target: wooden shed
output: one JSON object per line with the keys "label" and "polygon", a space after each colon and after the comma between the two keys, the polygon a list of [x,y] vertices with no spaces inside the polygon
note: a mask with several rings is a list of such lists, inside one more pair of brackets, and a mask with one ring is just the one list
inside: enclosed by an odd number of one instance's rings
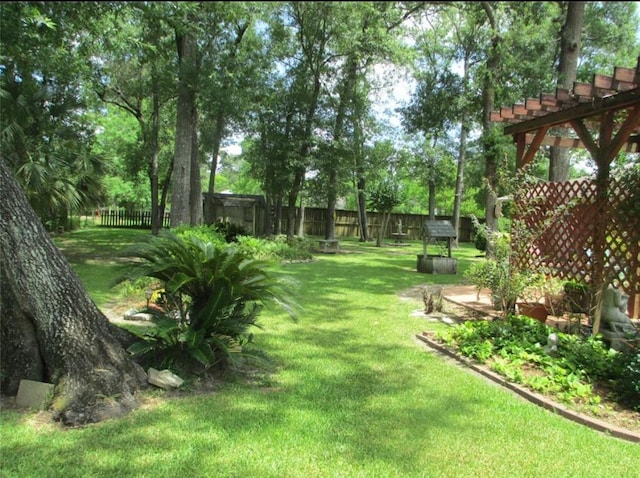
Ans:
{"label": "wooden shed", "polygon": [[203,193],[204,206],[203,208],[204,224],[212,224],[216,222],[227,222],[239,225],[252,235],[256,236],[260,236],[264,234],[264,228],[266,213],[266,204],[263,196],[257,195],[248,195],[213,193]]}

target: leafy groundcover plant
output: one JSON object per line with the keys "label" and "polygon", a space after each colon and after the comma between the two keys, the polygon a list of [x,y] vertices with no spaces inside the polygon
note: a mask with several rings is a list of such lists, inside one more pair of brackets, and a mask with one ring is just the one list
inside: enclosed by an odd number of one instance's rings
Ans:
{"label": "leafy groundcover plant", "polygon": [[161,290],[159,303],[146,310],[153,316],[154,325],[138,332],[140,340],[132,345],[128,350],[150,365],[166,367],[181,372],[191,373],[208,370],[212,367],[223,368],[236,363],[236,359],[247,356],[245,346],[252,341],[251,327],[259,327],[258,318],[261,308],[275,303],[295,317],[293,297],[289,294],[292,285],[282,277],[275,277],[267,271],[267,263],[252,258],[241,252],[233,245],[206,241],[195,235],[181,237],[169,232],[164,233],[137,244],[126,255],[135,260],[135,264],[120,280],[134,281],[144,277],[156,280],[155,288]]}
{"label": "leafy groundcover plant", "polygon": [[[624,350],[619,352],[607,347],[598,336],[584,338],[578,335],[566,334],[526,316],[511,315],[504,319],[473,321],[467,321],[450,329],[436,333],[435,338],[463,355],[484,364],[513,382],[521,384],[539,392],[551,395],[561,402],[581,407],[588,407],[595,413],[601,400],[595,390],[595,385],[602,385],[610,392],[614,401],[632,410],[640,411],[640,355],[636,344],[631,344]],[[548,341],[550,334],[557,334],[557,348],[549,348]]]}

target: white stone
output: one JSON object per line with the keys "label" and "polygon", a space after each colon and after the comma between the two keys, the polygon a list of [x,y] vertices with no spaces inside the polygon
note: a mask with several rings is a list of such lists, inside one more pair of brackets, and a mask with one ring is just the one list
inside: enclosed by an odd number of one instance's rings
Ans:
{"label": "white stone", "polygon": [[125,315],[125,320],[133,320],[146,321],[150,321],[153,319],[153,315],[148,313],[144,313],[140,312],[141,313],[136,313],[129,315]]}
{"label": "white stone", "polygon": [[47,401],[51,398],[54,388],[53,384],[23,379],[20,382],[18,392],[16,398],[16,405],[19,407],[25,407],[42,409],[47,405]]}
{"label": "white stone", "polygon": [[172,388],[178,388],[185,382],[180,377],[174,374],[169,370],[165,369],[166,370],[159,371],[153,368],[149,368],[148,373],[148,380],[151,384],[168,390]]}

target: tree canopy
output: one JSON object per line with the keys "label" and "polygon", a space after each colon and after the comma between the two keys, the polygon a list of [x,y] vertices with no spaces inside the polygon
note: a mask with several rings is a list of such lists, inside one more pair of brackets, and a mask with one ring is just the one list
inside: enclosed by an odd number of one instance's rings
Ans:
{"label": "tree canopy", "polygon": [[[332,210],[339,204],[350,204],[365,213],[372,167],[369,151],[379,142],[390,142],[395,150],[394,171],[412,194],[398,207],[405,212],[441,211],[475,215],[491,207],[485,200],[490,191],[500,192],[500,175],[513,170],[513,146],[487,118],[493,109],[555,88],[569,2],[102,2],[11,2],[0,5],[2,58],[0,64],[2,154],[40,217],[52,228],[72,214],[100,206],[153,208],[155,233],[162,210],[171,208],[176,223],[201,221],[199,190],[218,191],[216,184],[237,193],[262,193],[276,213],[273,231],[280,231],[280,207],[289,206],[288,235],[295,233],[296,205],[327,206],[327,227],[331,230]],[[586,2],[576,79],[636,63],[639,47],[635,2]],[[456,158],[459,180],[435,183],[435,194],[427,193],[438,158]],[[241,156],[228,161],[225,147],[235,143],[243,146]],[[574,153],[569,175],[582,174],[581,157]],[[413,168],[422,159],[427,175],[403,174]]]}

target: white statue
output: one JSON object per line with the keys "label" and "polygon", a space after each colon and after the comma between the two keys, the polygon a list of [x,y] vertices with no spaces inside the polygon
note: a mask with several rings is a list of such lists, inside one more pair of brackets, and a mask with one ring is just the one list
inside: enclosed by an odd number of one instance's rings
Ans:
{"label": "white statue", "polygon": [[553,333],[549,335],[547,341],[547,345],[542,349],[549,355],[554,355],[557,353],[558,349],[558,341],[559,341],[557,333]]}
{"label": "white statue", "polygon": [[636,333],[636,329],[630,318],[626,313],[628,305],[629,296],[617,289],[610,286],[603,291],[602,304],[602,320],[609,330],[614,332],[631,333]]}

